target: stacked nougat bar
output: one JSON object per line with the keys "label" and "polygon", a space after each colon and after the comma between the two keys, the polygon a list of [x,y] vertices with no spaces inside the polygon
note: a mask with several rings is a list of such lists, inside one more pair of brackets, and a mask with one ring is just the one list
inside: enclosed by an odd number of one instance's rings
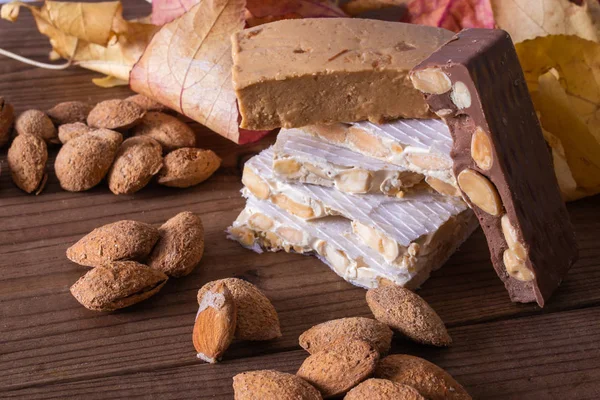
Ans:
{"label": "stacked nougat bar", "polygon": [[[281,131],[274,146],[253,157],[244,165],[242,194],[247,198],[247,205],[229,230],[229,237],[256,251],[284,251],[315,255],[341,277],[356,285],[370,288],[386,283],[414,288],[420,286],[434,270],[440,267],[477,226],[477,219],[460,198],[439,193],[426,183],[427,179],[436,179],[453,188],[453,176],[447,173],[449,154],[449,133],[445,125],[433,120],[406,120],[405,126],[397,123],[380,125],[340,124],[333,126],[316,126]],[[436,160],[434,164],[421,163],[414,165],[403,156],[386,158],[385,152],[378,152],[378,159],[372,154],[376,146],[364,146],[353,139],[354,135],[360,135],[371,142],[382,141],[382,148],[404,148],[426,160]],[[395,132],[389,137],[383,132]]]}

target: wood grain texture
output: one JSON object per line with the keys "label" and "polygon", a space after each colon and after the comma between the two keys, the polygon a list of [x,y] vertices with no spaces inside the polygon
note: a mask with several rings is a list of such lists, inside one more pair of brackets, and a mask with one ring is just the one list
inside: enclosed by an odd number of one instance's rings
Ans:
{"label": "wood grain texture", "polygon": [[[242,162],[274,141],[274,134],[254,146],[238,146],[193,123],[201,146],[215,150],[224,160],[222,168],[207,182],[188,190],[170,189],[153,184],[132,196],[114,196],[104,183],[85,193],[62,192],[52,170],[57,147],[51,149],[48,186],[40,196],[29,196],[14,186],[7,171],[6,148],[0,150],[0,288],[0,398],[231,398],[231,377],[238,372],[260,368],[274,368],[294,373],[306,355],[297,344],[299,334],[313,325],[333,318],[370,315],[362,290],[349,285],[315,259],[298,255],[278,254],[256,255],[225,239],[224,231],[245,204],[239,193]],[[600,238],[599,197],[569,204],[581,251],[581,258],[546,308],[512,304],[493,270],[483,234],[478,230],[439,272],[426,283],[420,292],[448,324],[455,343],[451,349],[443,350],[414,346],[400,339],[395,341],[395,351],[421,355],[447,369],[478,398],[600,398],[600,329]],[[112,313],[97,313],[85,309],[69,294],[69,287],[87,270],[66,260],[65,249],[97,226],[127,218],[157,224],[186,209],[201,214],[206,230],[206,253],[199,267],[190,276],[170,280],[158,295],[136,306]],[[206,281],[231,276],[241,277],[258,285],[270,297],[279,313],[284,337],[265,343],[235,343],[226,354],[224,362],[214,366],[201,364],[195,357],[191,335],[197,305],[196,292]],[[127,88],[99,89],[90,82],[97,74],[76,68],[63,71],[43,71],[0,57],[0,95],[15,105],[18,113],[30,108],[47,109],[60,101],[81,100],[92,103],[131,94]],[[31,19],[25,11],[17,24],[0,21],[0,47],[44,61],[49,51],[47,40],[36,33]],[[124,2],[129,15],[141,15],[149,9],[142,0]]]}

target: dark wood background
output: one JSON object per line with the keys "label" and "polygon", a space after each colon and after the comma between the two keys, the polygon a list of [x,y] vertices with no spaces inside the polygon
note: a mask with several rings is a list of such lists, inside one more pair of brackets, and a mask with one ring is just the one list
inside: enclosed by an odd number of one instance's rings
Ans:
{"label": "dark wood background", "polygon": [[[0,178],[0,398],[47,399],[82,398],[124,399],[143,398],[169,399],[232,398],[231,377],[244,370],[271,368],[294,373],[307,355],[296,343],[300,333],[315,324],[335,318],[370,315],[362,289],[349,285],[314,258],[284,254],[255,254],[226,239],[224,232],[245,204],[239,194],[241,166],[246,159],[273,141],[272,136],[255,145],[240,147],[196,126],[202,147],[214,149],[224,160],[223,167],[206,183],[184,191],[152,185],[132,196],[114,196],[104,184],[85,193],[62,192],[52,170],[55,148],[51,152],[49,184],[40,196],[27,195],[13,185],[6,166],[6,149],[0,150],[0,161],[3,172]],[[448,370],[478,399],[599,399],[600,395],[600,197],[595,197],[569,204],[581,251],[581,258],[545,310],[533,305],[512,304],[490,263],[484,236],[478,230],[439,272],[435,273],[419,293],[437,310],[449,328],[455,344],[450,349],[435,349],[411,344],[399,338],[395,340],[394,351],[422,356]],[[65,249],[96,226],[127,218],[158,224],[184,209],[201,213],[206,230],[206,253],[200,265],[188,278],[172,279],[158,295],[136,306],[113,313],[100,313],[86,310],[69,294],[69,287],[87,270],[66,260]],[[282,339],[260,343],[235,343],[218,365],[206,365],[196,359],[191,336],[197,306],[196,291],[207,281],[230,276],[242,277],[256,284],[269,296],[278,311],[283,332]],[[100,89],[89,80],[98,75],[76,67],[65,71],[45,71],[0,57],[0,95],[15,105],[18,113],[33,107],[44,110],[61,101],[80,100],[91,102],[130,95],[128,88]],[[16,24],[0,21],[0,47],[43,61],[50,49],[45,38],[38,34],[27,11]],[[129,16],[149,13],[149,5],[141,0],[124,2]]]}

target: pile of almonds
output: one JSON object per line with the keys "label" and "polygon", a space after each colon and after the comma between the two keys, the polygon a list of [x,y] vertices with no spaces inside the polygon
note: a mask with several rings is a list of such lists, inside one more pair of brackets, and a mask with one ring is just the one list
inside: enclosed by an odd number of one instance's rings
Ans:
{"label": "pile of almonds", "polygon": [[170,219],[158,228],[146,223],[129,220],[119,221],[97,228],[66,250],[67,257],[75,263],[92,268],[71,287],[71,294],[86,308],[97,311],[112,311],[135,304],[150,297],[158,292],[170,277],[181,277],[190,274],[201,260],[204,252],[204,229],[200,217],[191,212],[181,212]]}
{"label": "pile of almonds", "polygon": [[233,386],[236,400],[264,399],[276,400],[338,398],[342,396],[348,400],[394,399],[429,400],[454,399],[466,400],[471,398],[463,387],[450,375],[438,366],[418,357],[402,354],[386,355],[390,349],[393,334],[393,330],[416,342],[436,346],[449,346],[451,339],[442,321],[435,311],[419,296],[407,289],[395,286],[386,286],[367,291],[367,302],[376,319],[358,317],[333,320],[314,326],[299,337],[300,346],[310,353],[295,375],[271,370],[262,370],[240,373],[233,378]]}
{"label": "pile of almonds", "polygon": [[207,179],[219,168],[221,160],[213,151],[196,148],[196,137],[193,131],[186,123],[167,113],[165,107],[141,95],[136,95],[123,100],[116,99],[104,101],[93,107],[78,101],[62,102],[46,112],[38,110],[26,110],[15,119],[13,108],[0,97],[0,147],[9,142],[14,125],[15,138],[8,152],[8,163],[14,183],[27,193],[41,193],[47,180],[46,166],[49,145],[62,144],[55,161],[54,170],[63,190],[75,192],[91,189],[106,178],[110,190],[116,194],[132,194],[146,186],[155,175],[159,184],[172,187],[184,188],[196,185]]}

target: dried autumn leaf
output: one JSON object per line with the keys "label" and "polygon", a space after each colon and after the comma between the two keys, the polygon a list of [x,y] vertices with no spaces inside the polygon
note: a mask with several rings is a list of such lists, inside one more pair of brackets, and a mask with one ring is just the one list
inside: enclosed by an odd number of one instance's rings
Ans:
{"label": "dried autumn leaf", "polygon": [[121,2],[96,3],[67,3],[46,1],[42,7],[37,7],[16,1],[2,7],[1,18],[14,22],[17,18],[21,7],[26,7],[33,15],[40,33],[48,37],[53,48],[51,56],[54,60],[57,56],[73,60],[74,64],[110,76],[109,80],[97,80],[101,86],[113,86],[117,84],[126,84],[129,78],[129,73],[135,62],[139,59],[150,40],[158,28],[154,25],[123,20]]}
{"label": "dried autumn leaf", "polygon": [[404,22],[441,27],[453,31],[457,32],[464,28],[494,28],[495,24],[490,0],[413,0],[407,5],[408,11]]}
{"label": "dried autumn leaf", "polygon": [[246,7],[247,11],[246,16],[247,26],[250,27],[278,20],[287,19],[312,18],[321,17],[345,17],[347,16],[337,5],[335,1],[327,0],[248,0]]}
{"label": "dried autumn leaf", "polygon": [[598,41],[599,35],[586,0],[578,4],[574,1],[564,0],[541,0],[537,1],[525,0],[491,0],[497,26],[507,31],[511,36],[514,43],[518,43],[525,40],[543,36],[564,34],[569,35],[576,35],[589,40]]}
{"label": "dried autumn leaf", "polygon": [[245,0],[203,0],[178,19],[163,26],[150,43],[140,60],[132,70],[130,83],[133,90],[166,105],[206,126],[212,130],[238,143],[246,143],[264,136],[264,132],[239,131],[238,126],[238,113],[236,99],[231,80],[232,61],[230,35],[244,28]]}
{"label": "dried autumn leaf", "polygon": [[151,20],[154,25],[162,25],[172,21],[191,9],[194,5],[198,4],[199,0],[154,0],[152,3],[152,11]]}
{"label": "dried autumn leaf", "polygon": [[577,183],[577,193],[566,193],[567,199],[578,198],[600,192],[600,122],[597,115],[600,104],[600,44],[574,36],[552,35],[518,43],[516,47],[535,106],[539,113],[542,127],[560,140],[564,148],[564,153],[573,177]]}

